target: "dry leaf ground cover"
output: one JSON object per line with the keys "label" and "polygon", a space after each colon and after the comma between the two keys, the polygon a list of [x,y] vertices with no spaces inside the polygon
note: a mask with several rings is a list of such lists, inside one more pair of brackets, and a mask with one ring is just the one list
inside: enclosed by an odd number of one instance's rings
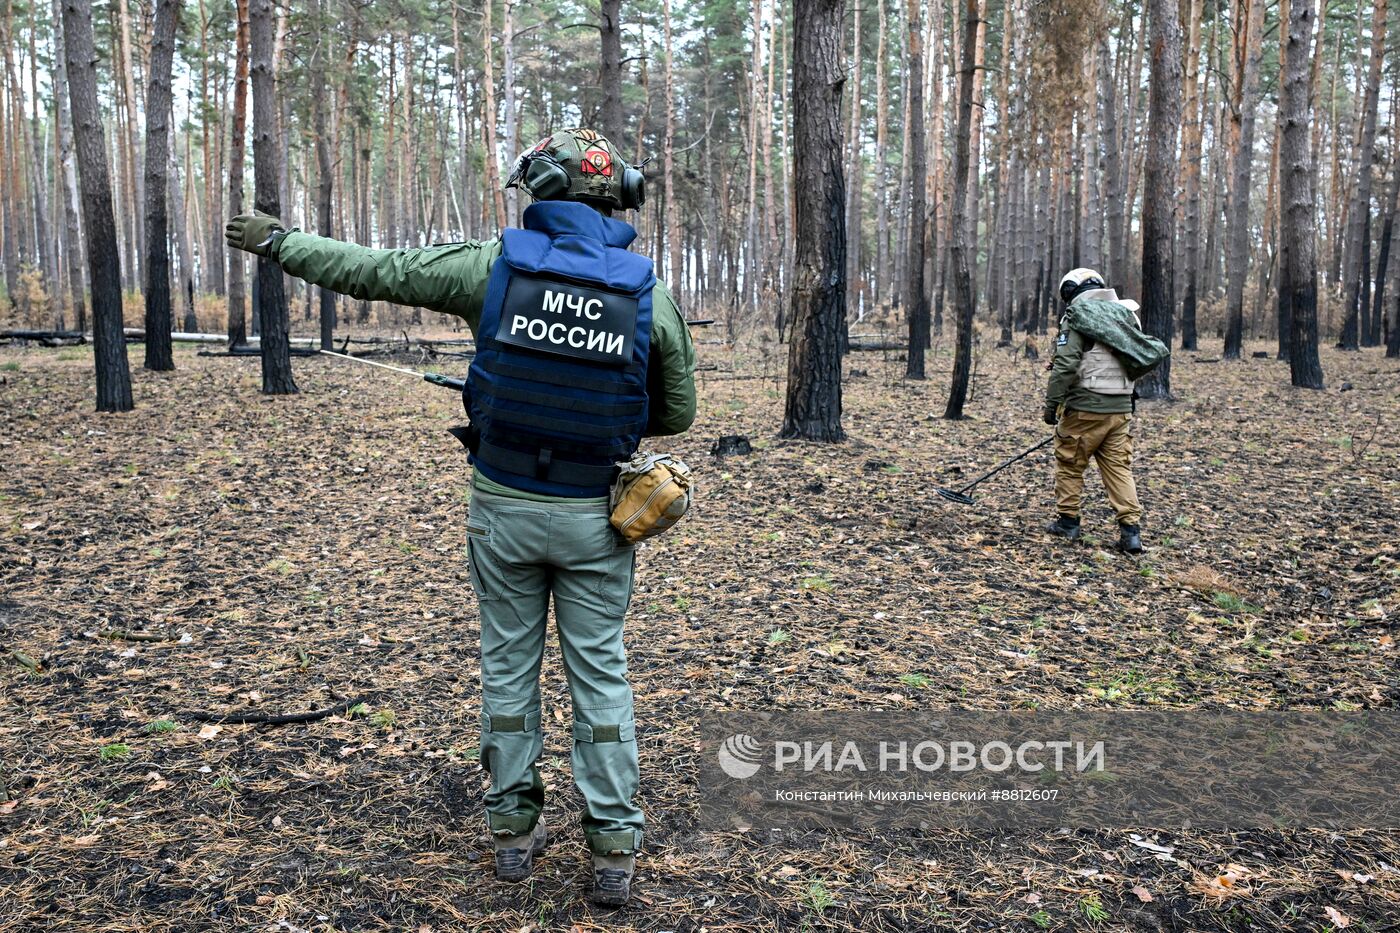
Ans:
{"label": "dry leaf ground cover", "polygon": [[[1136,561],[1111,552],[1112,520],[1092,479],[1087,544],[1052,544],[1039,530],[1052,513],[1048,451],[985,485],[972,508],[943,502],[930,489],[966,479],[1045,435],[1038,421],[1044,368],[1000,351],[980,351],[972,420],[941,421],[948,358],[936,356],[929,383],[907,383],[893,354],[854,353],[847,362],[845,445],[779,442],[781,349],[704,343],[699,419],[689,436],[663,443],[695,466],[703,492],[692,517],[644,550],[628,625],[650,829],[634,907],[606,913],[582,901],[586,870],[568,771],[567,699],[553,646],[545,678],[547,817],[559,835],[528,887],[495,884],[481,813],[476,710],[477,615],[463,552],[469,480],[460,448],[444,431],[461,413],[448,391],[338,360],[297,360],[298,397],[260,397],[256,361],[178,355],[174,374],[135,372],[136,412],[94,415],[90,350],[0,350],[0,930],[449,930],[453,929],[844,930],[1394,930],[1400,913],[1400,833],[1105,831],[759,835],[697,832],[696,716],[728,708],[1389,708],[1400,698],[1395,627],[1400,570],[1400,366],[1377,355],[1325,353],[1327,392],[1292,391],[1282,363],[1176,361],[1177,403],[1143,406],[1136,430],[1148,552]],[[339,704],[342,713],[303,725],[209,725],[200,715],[302,713]],[[746,433],[757,450],[718,462],[708,452],[717,436]]]}

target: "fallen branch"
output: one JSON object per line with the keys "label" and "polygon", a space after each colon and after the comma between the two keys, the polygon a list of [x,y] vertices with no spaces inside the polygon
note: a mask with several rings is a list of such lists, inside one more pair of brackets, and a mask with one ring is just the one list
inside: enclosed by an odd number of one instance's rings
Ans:
{"label": "fallen branch", "polygon": [[332,706],[302,713],[284,714],[269,714],[250,712],[211,713],[202,711],[188,711],[177,715],[177,718],[185,718],[198,722],[224,724],[250,724],[281,725],[313,722],[346,712],[361,701],[357,698],[347,698]]}
{"label": "fallen branch", "polygon": [[83,344],[87,342],[85,335],[79,331],[67,331],[14,329],[10,330],[0,331],[0,339],[35,341],[46,347],[53,347]]}
{"label": "fallen branch", "polygon": [[103,638],[136,642],[162,642],[172,640],[169,636],[157,633],[143,632],[134,632],[123,630],[109,629],[98,632],[98,636]]}

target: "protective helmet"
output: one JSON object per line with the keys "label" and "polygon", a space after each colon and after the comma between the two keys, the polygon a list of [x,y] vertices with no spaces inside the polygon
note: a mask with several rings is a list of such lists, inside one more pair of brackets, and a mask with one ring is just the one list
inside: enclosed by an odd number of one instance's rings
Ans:
{"label": "protective helmet", "polygon": [[1095,270],[1087,268],[1077,268],[1066,274],[1060,281],[1059,292],[1062,299],[1066,304],[1070,303],[1077,295],[1086,290],[1107,287],[1104,278]]}
{"label": "protective helmet", "polygon": [[520,187],[535,200],[575,200],[601,207],[638,210],[645,202],[645,177],[639,169],[626,163],[617,147],[596,131],[584,128],[572,128],[559,131],[545,138],[518,157],[504,187]]}

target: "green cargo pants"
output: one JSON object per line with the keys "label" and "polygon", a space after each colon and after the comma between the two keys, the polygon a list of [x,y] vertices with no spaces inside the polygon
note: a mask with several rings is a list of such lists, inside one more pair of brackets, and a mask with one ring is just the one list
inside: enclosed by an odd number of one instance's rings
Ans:
{"label": "green cargo pants", "polygon": [[522,835],[534,829],[543,805],[543,786],[536,763],[543,750],[539,681],[551,592],[564,667],[573,706],[572,776],[586,803],[582,823],[591,850],[633,852],[641,846],[643,814],[633,801],[640,783],[632,695],[628,681],[622,633],[633,584],[634,550],[610,526],[606,504],[595,500],[538,502],[495,495],[476,488],[471,496],[467,531],[471,570],[481,616],[482,761],[492,777],[485,803],[490,831],[503,835]]}

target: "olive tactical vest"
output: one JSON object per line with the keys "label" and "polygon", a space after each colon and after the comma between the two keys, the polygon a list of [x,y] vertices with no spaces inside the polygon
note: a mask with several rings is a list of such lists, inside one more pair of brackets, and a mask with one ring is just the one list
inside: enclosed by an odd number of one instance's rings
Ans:
{"label": "olive tactical vest", "polygon": [[575,498],[607,496],[619,461],[626,461],[638,447],[647,422],[646,376],[652,323],[651,291],[655,283],[652,260],[624,249],[637,235],[632,227],[576,202],[543,201],[530,205],[524,213],[525,229],[507,229],[502,236],[502,253],[491,272],[466,389],[472,426],[480,434],[470,460],[485,476],[506,486],[539,494]]}

